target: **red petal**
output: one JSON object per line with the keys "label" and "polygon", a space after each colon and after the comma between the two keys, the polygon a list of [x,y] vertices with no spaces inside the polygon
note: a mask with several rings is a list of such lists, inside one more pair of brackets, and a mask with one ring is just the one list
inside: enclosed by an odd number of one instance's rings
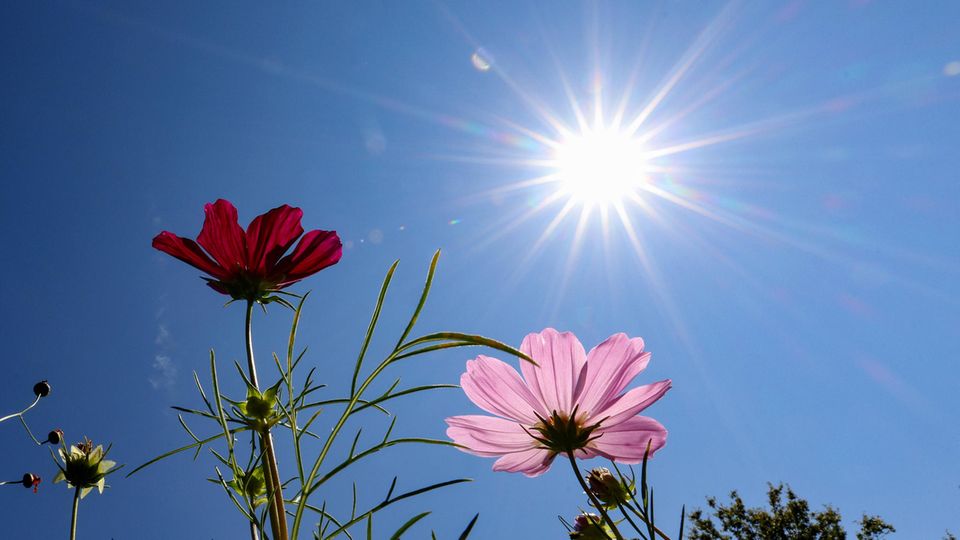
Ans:
{"label": "red petal", "polygon": [[208,257],[197,243],[192,240],[176,236],[170,232],[164,231],[155,237],[152,243],[153,247],[195,267],[213,277],[219,279],[225,278],[227,274],[224,270]]}
{"label": "red petal", "polygon": [[299,242],[293,253],[280,260],[276,268],[277,287],[284,287],[302,279],[338,262],[342,254],[342,244],[335,231],[327,231],[315,230],[307,233]]}
{"label": "red petal", "polygon": [[215,203],[205,205],[205,220],[201,231],[197,239],[200,245],[216,260],[226,273],[233,274],[239,269],[245,269],[247,260],[246,256],[245,233],[238,223],[237,209],[228,201],[219,198]]}
{"label": "red petal", "polygon": [[258,275],[265,275],[274,269],[277,262],[303,232],[301,224],[302,212],[299,208],[294,208],[287,205],[283,205],[255,218],[250,224],[246,231],[248,271]]}

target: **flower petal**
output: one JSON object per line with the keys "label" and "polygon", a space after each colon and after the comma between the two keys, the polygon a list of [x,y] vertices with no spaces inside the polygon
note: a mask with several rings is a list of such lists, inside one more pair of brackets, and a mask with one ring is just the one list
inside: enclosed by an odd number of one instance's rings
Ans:
{"label": "flower petal", "polygon": [[257,217],[251,222],[246,231],[246,252],[248,256],[248,270],[258,275],[264,275],[275,266],[277,262],[303,232],[301,224],[302,214],[301,209],[283,205]]}
{"label": "flower petal", "polygon": [[506,454],[495,462],[493,466],[493,471],[504,472],[520,472],[529,477],[535,477],[541,475],[549,469],[555,455],[548,450],[540,448],[534,448],[532,449]]}
{"label": "flower petal", "polygon": [[479,415],[452,416],[445,420],[449,427],[445,433],[456,443],[464,446],[463,450],[469,453],[486,457],[493,457],[524,450],[535,447],[537,443],[524,429],[519,423],[494,417]]}
{"label": "flower petal", "polygon": [[545,417],[549,415],[513,367],[498,359],[480,355],[474,360],[468,361],[466,365],[467,371],[460,378],[461,386],[468,397],[479,407],[490,413],[521,422],[526,425],[533,425],[537,423],[536,414]]}
{"label": "flower petal", "polygon": [[584,348],[574,334],[568,332],[560,333],[550,327],[539,333],[530,333],[524,339],[519,349],[534,359],[538,366],[534,366],[528,362],[521,362],[521,370],[528,386],[534,395],[544,404],[548,413],[554,411],[570,413],[574,404],[573,400],[578,379],[586,358]]}
{"label": "flower petal", "polygon": [[222,294],[227,295],[231,295],[229,288],[222,283],[218,281],[212,280],[207,280],[207,285],[214,290]]}
{"label": "flower petal", "polygon": [[229,276],[240,270],[245,269],[247,264],[245,233],[238,223],[237,210],[230,202],[219,198],[215,203],[205,205],[204,209],[206,216],[202,229],[197,239],[198,243],[212,256]]}
{"label": "flower petal", "polygon": [[228,274],[207,255],[197,243],[192,240],[177,236],[170,232],[164,230],[154,238],[152,244],[154,248],[170,255],[200,270],[217,279],[224,279]]}
{"label": "flower petal", "polygon": [[650,442],[650,456],[665,445],[668,431],[657,421],[651,418],[642,416],[636,416],[612,426],[598,428],[597,434],[599,437],[592,441],[586,451],[586,458],[600,456],[622,463],[634,464],[642,462],[646,451],[648,442]]}
{"label": "flower petal", "polygon": [[596,410],[606,408],[641,371],[646,368],[650,358],[650,353],[643,353],[644,343],[642,338],[630,338],[625,334],[619,333],[612,336],[591,350],[586,358],[586,364],[581,375],[580,392],[576,399],[580,411],[589,414]]}
{"label": "flower petal", "polygon": [[626,421],[640,412],[662,397],[672,387],[672,381],[668,379],[632,389],[610,403],[608,407],[599,411],[591,416],[588,422],[594,422],[601,421],[603,426],[610,427]]}
{"label": "flower petal", "polygon": [[336,263],[340,260],[342,253],[342,245],[336,231],[313,230],[303,236],[293,252],[279,261],[275,269],[277,286],[282,287],[289,285]]}

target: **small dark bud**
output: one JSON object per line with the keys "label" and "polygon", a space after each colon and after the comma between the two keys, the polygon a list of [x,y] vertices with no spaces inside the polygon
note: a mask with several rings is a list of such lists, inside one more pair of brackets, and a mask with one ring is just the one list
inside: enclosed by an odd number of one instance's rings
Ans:
{"label": "small dark bud", "polygon": [[63,431],[59,429],[52,430],[54,431],[49,432],[47,440],[45,442],[50,444],[57,445],[62,441],[63,437]]}
{"label": "small dark bud", "polygon": [[574,523],[573,529],[569,534],[569,538],[576,540],[605,540],[613,537],[613,533],[600,516],[584,513],[577,516]]}
{"label": "small dark bud", "polygon": [[36,494],[37,487],[41,481],[41,478],[31,473],[24,474],[22,479],[22,483],[25,488],[33,488]]}
{"label": "small dark bud", "polygon": [[45,380],[39,382],[34,385],[33,390],[34,394],[39,397],[44,397],[48,396],[51,390],[51,385]]}
{"label": "small dark bud", "polygon": [[594,525],[601,523],[601,519],[599,515],[583,513],[579,515],[575,518],[574,531],[581,532]]}

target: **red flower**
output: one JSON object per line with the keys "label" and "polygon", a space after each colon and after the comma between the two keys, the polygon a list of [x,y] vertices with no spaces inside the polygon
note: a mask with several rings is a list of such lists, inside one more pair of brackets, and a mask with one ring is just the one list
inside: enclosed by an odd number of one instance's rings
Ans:
{"label": "red flower", "polygon": [[304,231],[301,225],[302,210],[284,205],[255,218],[244,232],[238,223],[237,209],[228,201],[220,199],[214,203],[205,205],[205,221],[196,242],[167,231],[162,232],[153,239],[153,247],[196,267],[210,276],[205,278],[212,289],[237,299],[256,301],[338,262],[342,253],[340,240],[335,231],[312,230],[303,236],[291,254],[283,256]]}

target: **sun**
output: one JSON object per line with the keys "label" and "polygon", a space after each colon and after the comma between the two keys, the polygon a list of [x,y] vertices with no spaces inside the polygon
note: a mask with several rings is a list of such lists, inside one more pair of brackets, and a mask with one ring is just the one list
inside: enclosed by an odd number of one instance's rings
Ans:
{"label": "sun", "polygon": [[605,206],[616,205],[627,199],[635,197],[643,184],[647,181],[648,169],[642,143],[630,134],[608,127],[574,133],[559,141],[555,148],[552,163],[560,191],[572,199],[586,206]]}

